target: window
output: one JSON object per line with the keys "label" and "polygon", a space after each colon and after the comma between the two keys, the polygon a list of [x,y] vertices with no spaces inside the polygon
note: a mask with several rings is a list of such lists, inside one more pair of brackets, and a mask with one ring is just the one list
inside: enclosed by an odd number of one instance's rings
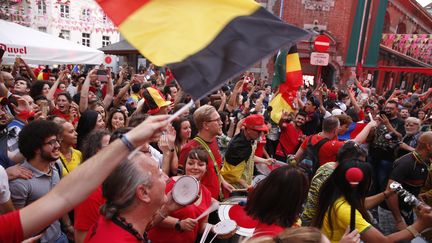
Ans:
{"label": "window", "polygon": [[45,27],[38,27],[38,30],[42,32],[46,32],[45,33],[47,32],[47,28]]}
{"label": "window", "polygon": [[104,12],[103,14],[103,18],[102,16],[103,22],[103,23],[107,23],[107,16]]}
{"label": "window", "polygon": [[89,21],[90,17],[90,9],[83,9],[81,13],[80,19],[85,21]]}
{"label": "window", "polygon": [[41,15],[45,15],[47,12],[47,4],[46,6],[45,0],[41,0],[37,2],[38,14]]}
{"label": "window", "polygon": [[69,5],[64,4],[60,4],[60,17],[65,18],[69,18]]}
{"label": "window", "polygon": [[111,44],[110,41],[110,36],[102,36],[102,47],[104,47]]}
{"label": "window", "polygon": [[82,33],[82,45],[90,47],[90,34],[88,33]]}
{"label": "window", "polygon": [[61,30],[60,35],[63,36],[64,39],[69,40],[70,40],[70,31],[68,30]]}

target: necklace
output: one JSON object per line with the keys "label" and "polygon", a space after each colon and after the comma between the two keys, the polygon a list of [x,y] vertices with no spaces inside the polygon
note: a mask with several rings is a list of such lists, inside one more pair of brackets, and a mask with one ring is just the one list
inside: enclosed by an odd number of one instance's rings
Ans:
{"label": "necklace", "polygon": [[115,215],[112,219],[112,220],[115,224],[119,226],[134,236],[139,242],[147,243],[151,242],[147,239],[147,232],[144,233],[144,236],[140,235],[138,231],[134,228],[132,224],[127,222],[124,218],[117,215]]}

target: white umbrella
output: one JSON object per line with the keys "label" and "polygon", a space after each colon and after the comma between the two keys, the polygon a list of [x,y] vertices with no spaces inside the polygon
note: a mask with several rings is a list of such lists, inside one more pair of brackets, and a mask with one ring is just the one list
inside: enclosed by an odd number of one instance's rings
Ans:
{"label": "white umbrella", "polygon": [[99,64],[103,63],[104,53],[101,51],[77,44],[65,39],[60,38],[26,27],[10,22],[0,20],[0,48],[5,50],[3,58],[3,63],[9,64],[14,62],[16,57],[20,57],[30,64]]}

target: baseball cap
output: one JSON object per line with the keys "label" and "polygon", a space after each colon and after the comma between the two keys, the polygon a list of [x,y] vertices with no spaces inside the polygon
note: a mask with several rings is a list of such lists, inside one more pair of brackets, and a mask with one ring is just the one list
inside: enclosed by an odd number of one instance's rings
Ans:
{"label": "baseball cap", "polygon": [[340,109],[335,109],[333,110],[332,110],[331,114],[334,116],[344,114],[344,111]]}
{"label": "baseball cap", "polygon": [[[154,102],[154,104],[158,107],[156,107],[153,109],[148,110],[147,113],[151,115],[157,113],[160,109],[160,108],[171,105],[173,103],[170,101],[165,100],[165,99],[162,94],[159,90],[152,87],[147,87],[146,90],[148,92],[149,96],[145,96],[145,101],[146,103],[150,103]],[[151,100],[148,99],[153,99]]]}
{"label": "baseball cap", "polygon": [[268,130],[268,128],[264,120],[264,116],[263,116],[259,114],[254,114],[252,115],[248,115],[250,116],[246,117],[243,123],[243,125],[247,128],[254,130],[267,132]]}

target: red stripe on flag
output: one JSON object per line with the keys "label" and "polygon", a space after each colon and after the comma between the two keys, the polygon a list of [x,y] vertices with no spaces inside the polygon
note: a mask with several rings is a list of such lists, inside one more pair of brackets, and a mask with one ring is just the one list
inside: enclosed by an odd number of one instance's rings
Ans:
{"label": "red stripe on flag", "polygon": [[283,93],[289,90],[293,90],[297,91],[300,86],[303,85],[302,69],[297,71],[291,72],[286,73],[286,81],[279,86],[279,92]]}
{"label": "red stripe on flag", "polygon": [[[97,2],[102,8],[107,15],[113,22],[114,24],[118,26],[130,15],[137,10],[150,1],[151,0],[135,0],[131,1],[115,0],[96,0]],[[152,16],[147,16],[150,17]]]}

